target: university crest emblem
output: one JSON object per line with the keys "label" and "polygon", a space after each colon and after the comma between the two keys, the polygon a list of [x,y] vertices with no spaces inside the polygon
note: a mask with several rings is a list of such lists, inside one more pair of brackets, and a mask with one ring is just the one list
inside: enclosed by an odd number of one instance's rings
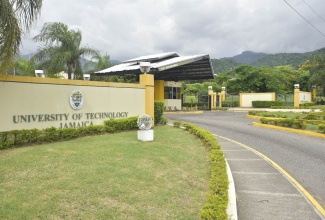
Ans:
{"label": "university crest emblem", "polygon": [[73,109],[77,110],[82,108],[84,100],[83,94],[78,90],[75,90],[71,92],[70,97],[70,104]]}

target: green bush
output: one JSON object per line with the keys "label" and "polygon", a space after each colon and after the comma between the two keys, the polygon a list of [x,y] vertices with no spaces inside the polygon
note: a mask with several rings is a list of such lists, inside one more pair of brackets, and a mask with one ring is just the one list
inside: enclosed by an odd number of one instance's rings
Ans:
{"label": "green bush", "polygon": [[216,108],[212,108],[212,110],[221,111],[228,111],[229,108],[227,107],[214,107]]}
{"label": "green bush", "polygon": [[188,123],[184,123],[183,126],[187,130],[199,137],[210,150],[210,157],[211,171],[209,185],[209,191],[207,197],[207,202],[203,207],[201,211],[201,219],[228,219],[226,210],[228,205],[228,179],[225,160],[223,152],[220,150],[220,146],[218,142],[214,136],[210,132],[199,127]]}
{"label": "green bush", "polygon": [[138,128],[137,123],[137,117],[129,117],[131,118],[121,119],[112,119],[104,121],[104,124],[112,129],[112,132],[116,132],[120,131],[136,129]]}
{"label": "green bush", "polygon": [[271,108],[271,106],[283,106],[284,104],[284,102],[282,101],[252,101],[252,104],[254,108]]}
{"label": "green bush", "polygon": [[308,107],[313,106],[316,104],[313,102],[307,102],[305,103],[299,104],[300,107]]}
{"label": "green bush", "polygon": [[303,118],[306,120],[325,120],[325,112],[309,112],[307,116]]}
{"label": "green bush", "polygon": [[4,132],[0,132],[0,149],[4,149],[9,148],[13,146],[14,146],[14,139],[12,137],[11,133],[8,131]]}
{"label": "green bush", "polygon": [[247,113],[250,115],[259,115],[260,113],[264,113],[267,111],[261,111],[251,110]]}
{"label": "green bush", "polygon": [[318,127],[318,131],[325,134],[325,124],[319,124]]}
{"label": "green bush", "polygon": [[159,123],[161,122],[164,110],[164,102],[162,101],[155,101],[154,104],[154,121],[155,125],[157,124],[161,124]]}
{"label": "green bush", "polygon": [[43,129],[43,132],[41,132],[40,139],[41,142],[54,142],[58,140],[60,140],[60,131],[59,129],[54,127],[49,127],[51,128],[47,128]]}
{"label": "green bush", "polygon": [[137,129],[137,117],[129,117],[131,118],[116,119],[112,119],[104,122],[105,125],[96,125],[84,127],[74,128],[67,128],[61,129],[53,127],[48,128],[41,130],[37,129],[23,130],[16,130],[10,131],[0,132],[0,149],[5,149],[33,143],[46,143],[67,140],[83,136],[91,135],[100,134],[108,132],[110,133],[127,130]]}
{"label": "green bush", "polygon": [[158,124],[165,125],[169,122],[168,121],[170,120],[164,117],[162,117],[160,123]]}
{"label": "green bush", "polygon": [[61,138],[64,140],[66,140],[74,138],[81,136],[82,132],[81,134],[80,129],[70,128],[63,128],[65,129],[61,129],[60,134]]}
{"label": "green bush", "polygon": [[180,121],[174,121],[173,124],[174,127],[176,127],[180,128],[182,126],[182,122]]}
{"label": "green bush", "polygon": [[222,107],[239,107],[239,101],[237,100],[234,101],[230,100],[226,100],[222,102]]}
{"label": "green bush", "polygon": [[300,129],[306,129],[307,126],[305,121],[304,120],[290,119],[291,118],[285,119],[273,119],[261,118],[260,121],[263,124],[278,125],[276,126],[288,127]]}

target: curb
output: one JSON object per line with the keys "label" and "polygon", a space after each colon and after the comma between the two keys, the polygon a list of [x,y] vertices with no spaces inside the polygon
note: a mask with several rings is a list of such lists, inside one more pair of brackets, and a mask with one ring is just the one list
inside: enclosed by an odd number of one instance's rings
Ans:
{"label": "curb", "polygon": [[[235,186],[231,170],[226,159],[225,158],[227,173],[229,183],[228,188],[228,203],[226,211],[228,216],[228,220],[238,220],[237,209],[236,194],[235,190]],[[166,125],[172,126],[174,125],[169,123]],[[180,127],[183,129],[184,129],[184,127]],[[215,135],[211,133],[211,134],[215,136]]]}
{"label": "curb", "polygon": [[226,212],[227,210],[228,218],[230,220],[236,220],[238,219],[237,210],[236,194],[235,190],[235,186],[231,170],[228,163],[226,159],[225,158],[227,169],[228,179],[229,183],[228,190],[228,206]]}
{"label": "curb", "polygon": [[263,124],[255,122],[252,122],[253,126],[257,126],[262,127],[269,128],[273,129],[286,131],[301,134],[315,137],[324,138],[325,140],[325,134],[318,133],[302,130],[295,129],[291,128],[284,127],[271,125],[267,124]]}
{"label": "curb", "polygon": [[203,111],[191,111],[187,112],[181,111],[178,111],[174,112],[165,112],[162,114],[203,114]]}

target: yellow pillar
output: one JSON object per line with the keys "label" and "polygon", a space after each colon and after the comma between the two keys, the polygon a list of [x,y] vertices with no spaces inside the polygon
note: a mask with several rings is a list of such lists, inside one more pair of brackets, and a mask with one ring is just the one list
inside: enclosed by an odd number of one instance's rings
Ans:
{"label": "yellow pillar", "polygon": [[223,101],[227,100],[226,99],[226,91],[225,90],[221,91],[222,102]]}
{"label": "yellow pillar", "polygon": [[216,92],[213,92],[213,90],[208,90],[208,94],[211,98],[210,100],[209,98],[209,103],[211,100],[212,104],[211,102],[211,108],[215,108],[216,106]]}
{"label": "yellow pillar", "polygon": [[164,80],[154,80],[154,100],[157,101],[164,101]]}
{"label": "yellow pillar", "polygon": [[222,107],[222,102],[226,100],[226,91],[224,90],[222,90],[220,94],[219,92],[219,107]]}
{"label": "yellow pillar", "polygon": [[299,88],[295,88],[294,91],[294,107],[299,107],[300,101],[300,89]]}
{"label": "yellow pillar", "polygon": [[313,100],[312,101],[316,103],[316,94],[317,96],[316,92],[316,88],[313,88],[312,94]]}
{"label": "yellow pillar", "polygon": [[150,116],[151,116],[153,121],[153,126],[154,124],[154,75],[152,74],[141,74],[140,77],[140,84],[145,85],[145,113]]}

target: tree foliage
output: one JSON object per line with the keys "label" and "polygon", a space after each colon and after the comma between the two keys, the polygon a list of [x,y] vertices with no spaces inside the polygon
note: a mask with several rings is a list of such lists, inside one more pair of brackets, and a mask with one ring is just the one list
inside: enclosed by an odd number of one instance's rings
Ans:
{"label": "tree foliage", "polygon": [[30,76],[34,76],[35,71],[36,67],[36,65],[34,61],[32,60],[29,61],[23,58],[17,58],[14,63],[14,67],[15,75],[21,75]]}
{"label": "tree foliage", "polygon": [[42,5],[42,0],[1,0],[0,3],[0,73],[8,71],[13,65],[14,59],[19,52],[19,47],[21,43],[21,38],[24,32],[27,32],[30,28],[33,22],[36,20],[40,13]]}
{"label": "tree foliage", "polygon": [[[84,72],[90,73],[90,74],[110,67],[111,66],[110,57],[107,53],[104,55],[102,55],[98,52],[92,56],[90,61],[85,64],[84,68]],[[96,76],[91,80],[97,81],[116,82],[118,81],[117,76]]]}
{"label": "tree foliage", "polygon": [[309,82],[311,85],[315,85],[322,88],[322,95],[325,95],[325,51],[320,51],[318,52],[313,54],[313,55],[310,60],[307,60],[300,68],[300,69],[305,70],[309,70],[311,77],[309,78]]}
{"label": "tree foliage", "polygon": [[281,66],[273,68],[269,67],[254,67],[246,65],[243,65],[238,67],[233,70],[223,74],[220,74],[215,78],[216,84],[226,86],[229,93],[237,94],[241,92],[273,92],[286,94],[288,93],[292,93],[295,84],[300,84],[300,88],[305,91],[310,91],[310,86],[308,80],[310,76],[308,71],[304,70],[296,70],[289,66]]}
{"label": "tree foliage", "polygon": [[33,58],[39,63],[39,67],[47,70],[47,75],[54,75],[62,71],[67,70],[68,77],[70,80],[73,72],[76,78],[82,78],[82,68],[79,59],[80,57],[88,55],[95,55],[99,52],[87,46],[82,47],[81,44],[82,38],[82,34],[80,30],[75,30],[71,29],[66,25],[62,23],[58,22],[49,23],[45,23],[42,28],[39,35],[38,35],[33,38],[36,42],[41,42],[45,45],[37,52]]}
{"label": "tree foliage", "polygon": [[204,95],[208,94],[208,86],[212,86],[214,92],[215,91],[221,91],[221,86],[217,85],[217,83],[215,82],[206,82],[202,83],[186,84],[183,84],[184,94],[189,95],[196,95],[194,96]]}

